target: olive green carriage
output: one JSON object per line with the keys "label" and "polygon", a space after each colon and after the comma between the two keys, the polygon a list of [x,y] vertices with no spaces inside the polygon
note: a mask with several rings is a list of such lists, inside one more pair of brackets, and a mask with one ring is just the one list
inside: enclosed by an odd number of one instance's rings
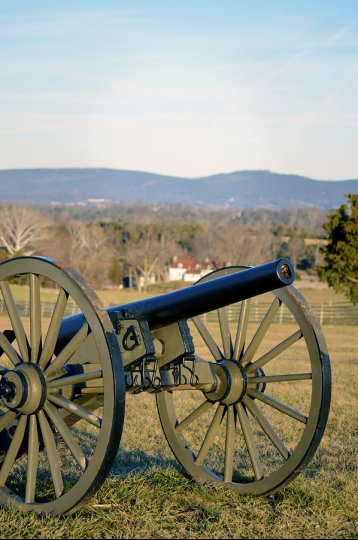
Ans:
{"label": "olive green carriage", "polygon": [[[166,438],[176,458],[188,475],[199,482],[221,484],[241,494],[269,494],[287,484],[306,466],[316,451],[324,431],[329,410],[331,381],[329,359],[324,339],[314,315],[302,296],[293,288],[294,272],[288,260],[282,259],[255,267],[227,267],[207,275],[192,287],[104,310],[94,292],[72,269],[53,260],[40,257],[20,257],[0,264],[0,323],[0,505],[12,504],[29,511],[58,514],[74,511],[98,489],[110,470],[119,447],[124,419],[126,393],[150,392],[155,394],[160,421]],[[46,300],[50,291],[55,300],[50,311]]]}

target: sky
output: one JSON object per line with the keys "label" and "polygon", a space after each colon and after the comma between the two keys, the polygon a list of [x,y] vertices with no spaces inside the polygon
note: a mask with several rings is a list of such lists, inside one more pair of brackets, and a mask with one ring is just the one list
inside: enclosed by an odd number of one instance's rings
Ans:
{"label": "sky", "polygon": [[262,169],[329,180],[358,178],[358,0],[179,0],[175,1],[161,0],[0,0],[0,169],[50,167],[104,167],[145,171],[177,176],[194,177],[246,169]]}

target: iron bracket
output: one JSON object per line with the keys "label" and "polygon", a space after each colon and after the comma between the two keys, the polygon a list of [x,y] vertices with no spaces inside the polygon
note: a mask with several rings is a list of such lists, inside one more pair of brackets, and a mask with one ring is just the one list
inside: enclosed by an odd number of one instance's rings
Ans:
{"label": "iron bracket", "polygon": [[161,387],[161,381],[155,347],[147,321],[139,316],[134,312],[130,310],[119,310],[109,314],[116,334],[121,352],[123,365],[124,366],[126,387],[128,392],[136,393],[142,391],[158,391]]}

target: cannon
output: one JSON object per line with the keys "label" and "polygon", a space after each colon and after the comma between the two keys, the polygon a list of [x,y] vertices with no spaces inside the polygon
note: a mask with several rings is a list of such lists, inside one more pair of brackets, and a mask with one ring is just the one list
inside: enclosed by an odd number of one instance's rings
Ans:
{"label": "cannon", "polygon": [[[294,270],[289,260],[281,259],[254,267],[225,267],[203,277],[198,283],[176,291],[105,309],[87,283],[72,269],[52,259],[30,256],[5,261],[0,266],[0,323],[0,505],[14,505],[24,510],[40,513],[62,514],[74,512],[100,487],[110,470],[119,448],[124,419],[126,394],[153,393],[164,434],[173,453],[187,475],[199,482],[226,486],[239,494],[267,495],[283,487],[305,468],[315,453],[323,435],[329,411],[331,382],[329,358],[324,338],[311,309],[293,285]],[[49,305],[46,300],[50,291],[56,301]]]}

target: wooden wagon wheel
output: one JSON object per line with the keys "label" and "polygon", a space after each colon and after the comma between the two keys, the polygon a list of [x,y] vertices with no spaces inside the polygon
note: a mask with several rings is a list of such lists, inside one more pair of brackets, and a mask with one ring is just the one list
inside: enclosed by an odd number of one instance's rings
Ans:
{"label": "wooden wagon wheel", "polygon": [[[14,504],[25,510],[58,514],[73,511],[98,488],[105,478],[115,458],[122,431],[124,412],[124,379],[119,348],[109,317],[102,308],[98,299],[88,286],[73,270],[48,259],[33,257],[22,257],[0,264],[0,285],[4,310],[1,315],[0,350],[1,375],[0,388],[0,505]],[[59,334],[63,317],[67,315],[70,308],[80,313],[81,325],[70,341],[59,343]],[[56,291],[57,298],[54,309],[45,318],[47,306],[42,299],[51,288]],[[23,312],[25,301],[18,298],[18,290],[28,290],[28,320]]]}
{"label": "wooden wagon wheel", "polygon": [[[167,391],[157,395],[157,405],[162,426],[171,449],[187,473],[198,482],[222,483],[242,494],[268,494],[288,483],[305,467],[313,456],[323,435],[329,411],[331,388],[330,363],[324,339],[314,316],[302,296],[291,286],[269,294],[271,301],[262,315],[260,324],[250,322],[258,309],[254,299],[237,305],[220,309],[213,313],[193,319],[193,338],[198,355],[212,362],[219,381],[218,386],[205,393],[198,391],[175,392]],[[204,281],[239,271],[245,267],[234,267],[216,271],[199,281]],[[287,317],[292,318],[292,322],[279,325],[271,323]],[[216,325],[209,321],[216,316]],[[231,311],[235,316],[233,323]]]}

